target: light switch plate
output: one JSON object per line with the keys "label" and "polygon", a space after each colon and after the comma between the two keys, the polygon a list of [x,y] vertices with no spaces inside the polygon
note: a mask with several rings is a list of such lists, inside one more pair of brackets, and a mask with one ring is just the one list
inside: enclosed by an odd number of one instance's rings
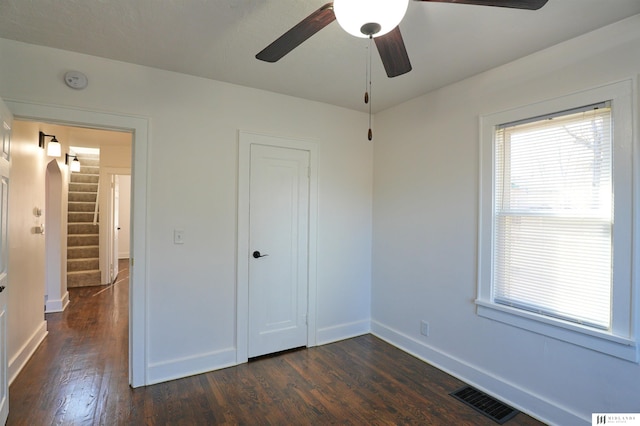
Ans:
{"label": "light switch plate", "polygon": [[424,336],[429,336],[429,324],[427,321],[423,320],[420,323],[420,333]]}
{"label": "light switch plate", "polygon": [[174,244],[184,244],[184,230],[178,229],[174,229]]}

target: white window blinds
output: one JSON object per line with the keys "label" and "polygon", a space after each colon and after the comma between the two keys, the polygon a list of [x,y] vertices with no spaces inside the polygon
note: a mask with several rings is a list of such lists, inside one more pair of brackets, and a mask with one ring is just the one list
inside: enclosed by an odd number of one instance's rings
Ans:
{"label": "white window blinds", "polygon": [[494,191],[493,302],[601,329],[611,329],[612,285],[612,234],[613,218],[611,109],[608,102],[546,116],[498,126],[495,135]]}

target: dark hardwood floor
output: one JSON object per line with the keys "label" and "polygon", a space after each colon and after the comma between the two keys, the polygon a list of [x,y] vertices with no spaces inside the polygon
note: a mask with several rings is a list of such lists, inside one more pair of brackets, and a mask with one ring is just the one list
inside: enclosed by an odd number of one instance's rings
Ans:
{"label": "dark hardwood floor", "polygon": [[[496,423],[447,395],[463,383],[370,335],[314,348],[297,350],[263,358],[235,367],[143,388],[130,389],[127,376],[128,272],[125,268],[113,286],[70,289],[71,304],[64,313],[47,314],[49,334],[10,388],[10,409],[8,425],[202,425],[229,424],[260,425],[316,425],[335,424],[358,425],[492,425]],[[535,420],[520,413],[507,425],[541,425]]]}

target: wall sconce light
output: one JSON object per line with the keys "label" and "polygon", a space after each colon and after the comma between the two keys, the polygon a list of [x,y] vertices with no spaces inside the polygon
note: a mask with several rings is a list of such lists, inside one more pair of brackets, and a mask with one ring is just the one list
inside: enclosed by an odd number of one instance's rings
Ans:
{"label": "wall sconce light", "polygon": [[45,137],[50,137],[52,138],[47,145],[47,156],[52,157],[61,157],[61,146],[57,139],[55,135],[47,135],[40,131],[39,134],[39,147],[45,149]]}
{"label": "wall sconce light", "polygon": [[[73,172],[78,172],[80,171],[80,167],[81,165],[76,155],[65,154],[65,164],[70,166],[70,171]],[[73,161],[69,159],[73,157]]]}

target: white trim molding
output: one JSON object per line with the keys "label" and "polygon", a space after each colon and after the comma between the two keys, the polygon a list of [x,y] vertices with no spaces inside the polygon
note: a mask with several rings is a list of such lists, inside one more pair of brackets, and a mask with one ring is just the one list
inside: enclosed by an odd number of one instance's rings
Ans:
{"label": "white trim molding", "polygon": [[[373,334],[377,337],[398,348],[466,383],[547,424],[569,425],[584,424],[589,420],[572,411],[565,407],[560,406],[540,395],[537,395],[510,382],[507,378],[498,376],[431,346],[425,344],[411,337],[381,323],[373,320],[371,325]],[[528,406],[528,410],[523,408]]]}
{"label": "white trim molding", "polygon": [[216,351],[150,364],[148,371],[148,385],[159,383],[204,373],[236,365],[235,364],[235,348],[231,347]]}
{"label": "white trim molding", "polygon": [[53,299],[47,299],[45,306],[45,313],[63,312],[69,304],[69,294],[66,290],[65,293],[60,299],[51,300]]}
{"label": "white trim molding", "polygon": [[11,385],[21,371],[42,342],[48,334],[46,321],[43,321],[40,325],[20,349],[13,358],[9,360],[8,367],[8,384]]}
{"label": "white trim molding", "polygon": [[371,320],[365,320],[341,324],[324,328],[317,329],[317,345],[323,345],[351,338],[371,333]]}

